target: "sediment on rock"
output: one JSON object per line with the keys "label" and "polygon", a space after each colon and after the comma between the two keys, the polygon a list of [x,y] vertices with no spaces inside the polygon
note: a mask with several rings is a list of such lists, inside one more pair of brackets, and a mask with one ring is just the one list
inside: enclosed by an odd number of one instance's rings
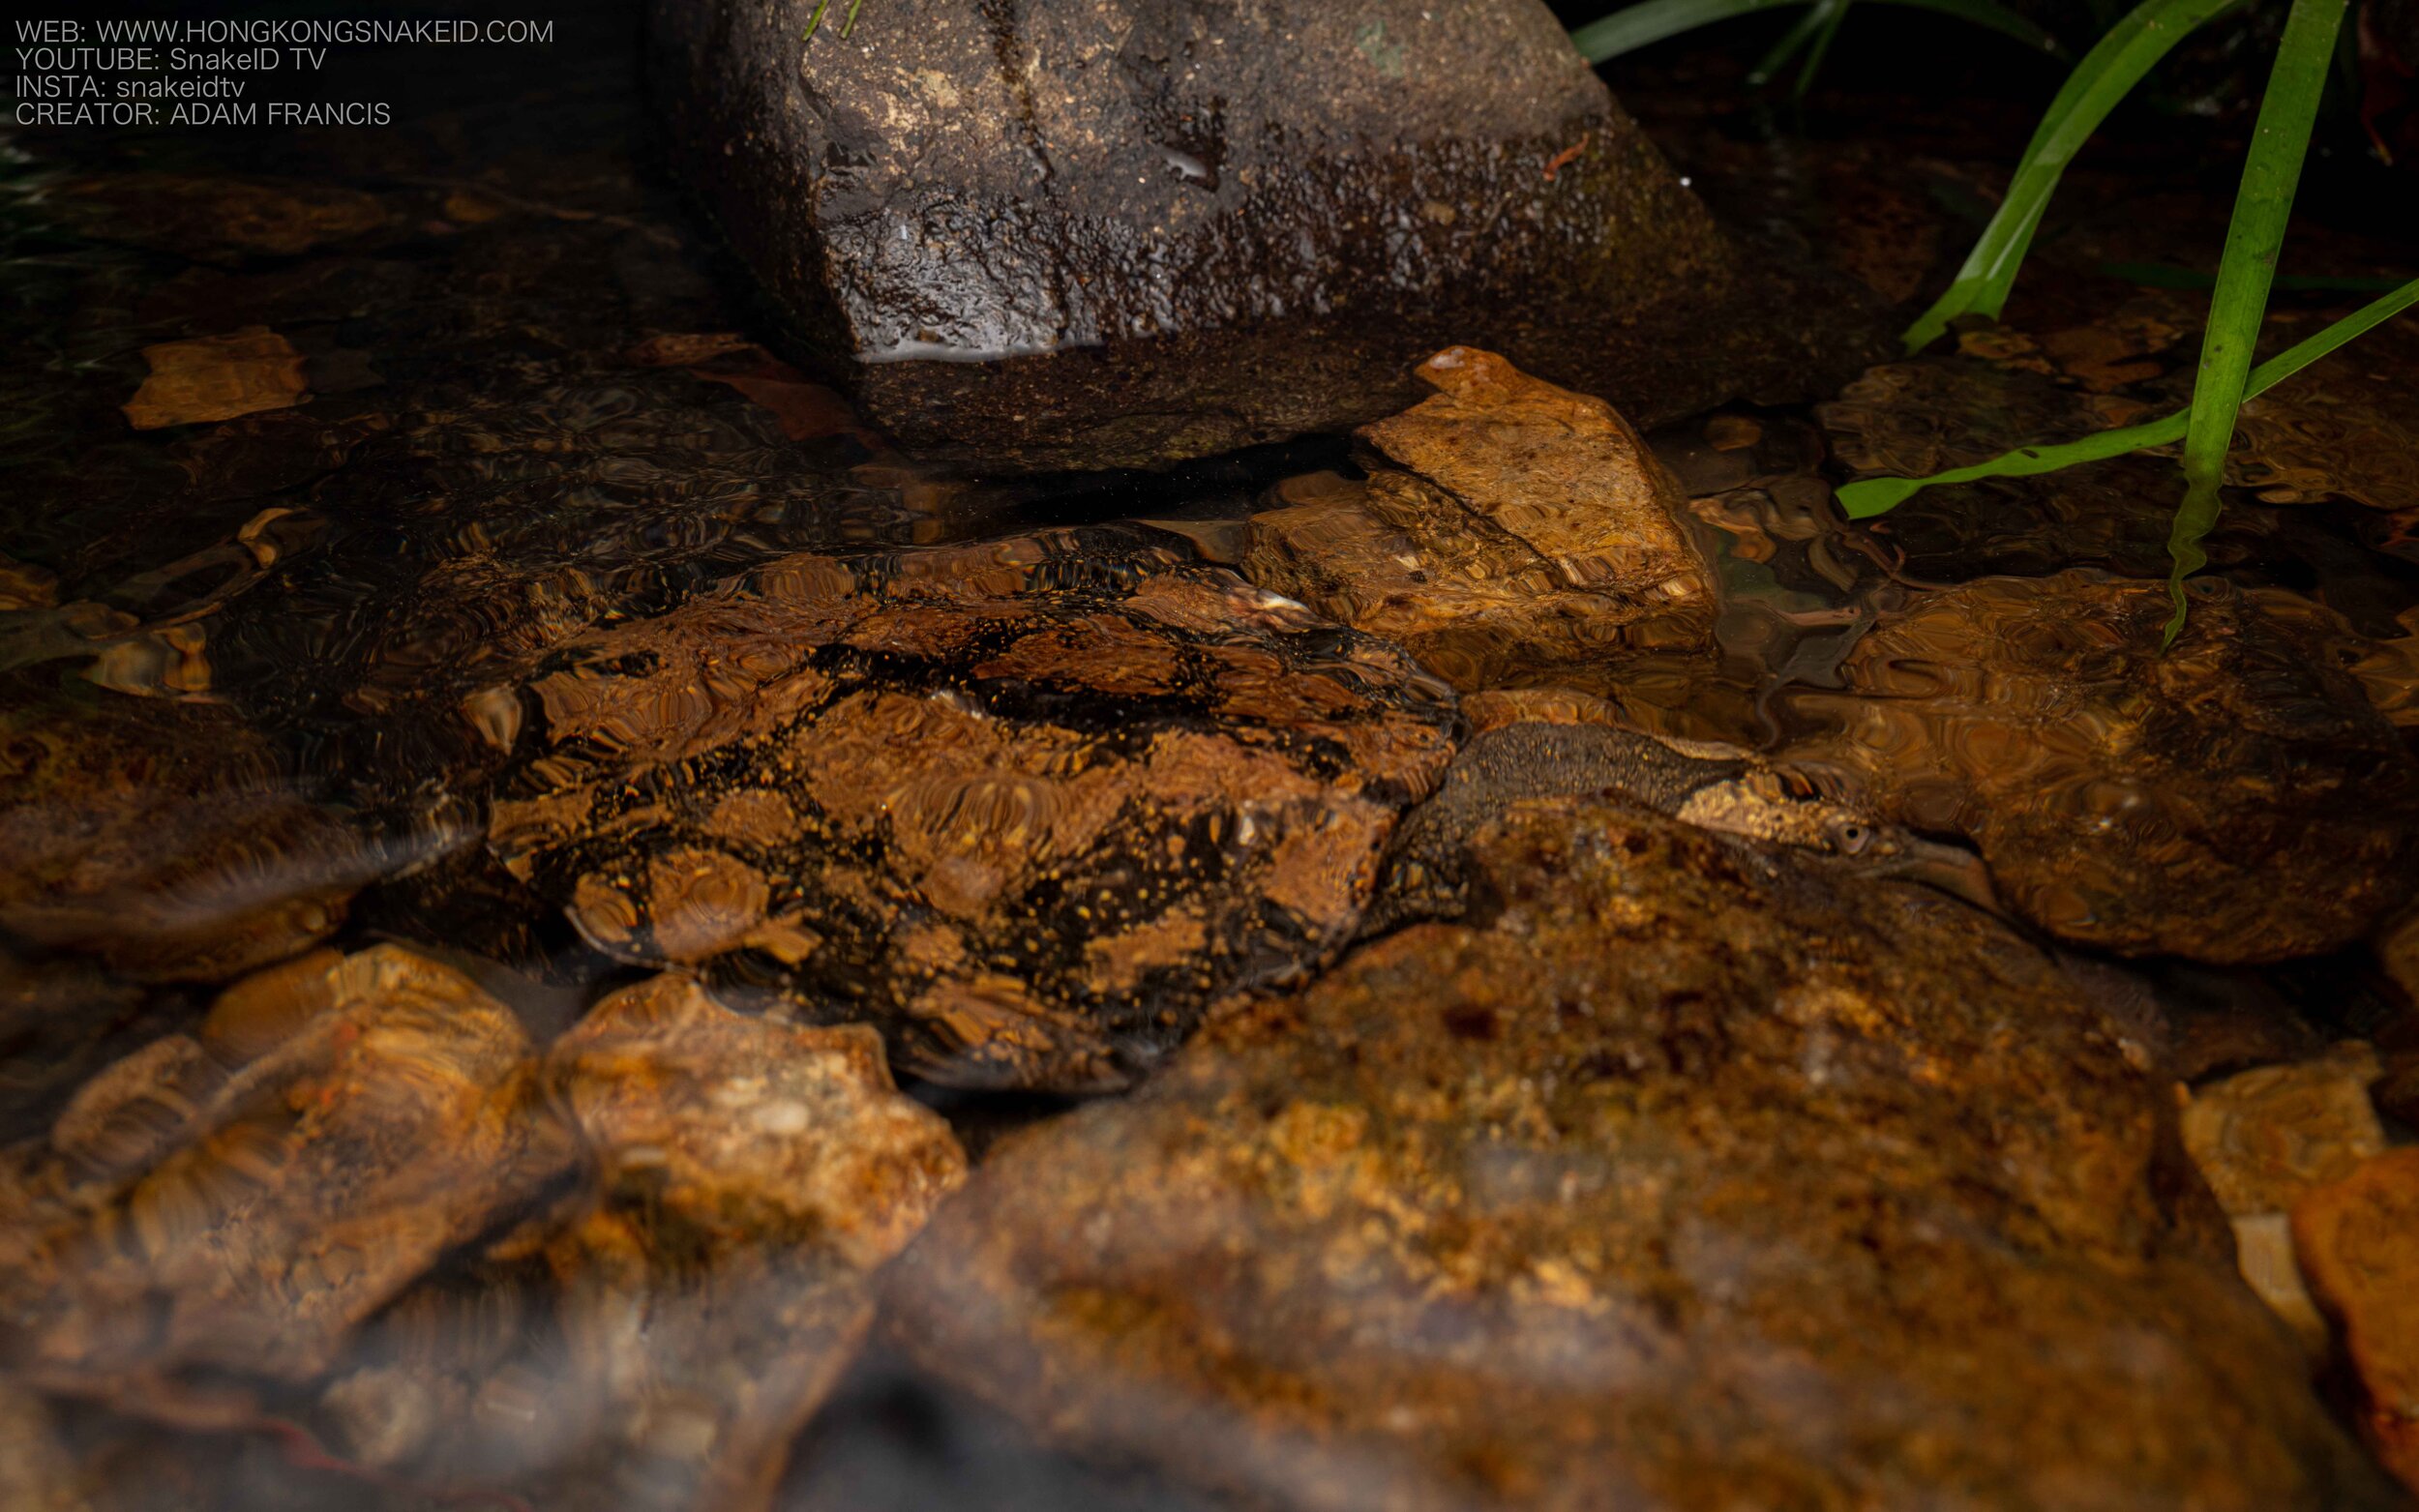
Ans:
{"label": "sediment on rock", "polygon": [[1777,853],[1603,799],[1515,803],[1475,842],[1485,909],[1367,944],[1311,989],[1217,1021],[1150,1085],[1006,1142],[891,1273],[893,1325],[921,1362],[1069,1446],[1163,1465],[1203,1482],[1299,1507],[1870,1505],[2187,1505],[2225,1509],[2390,1507],[2394,1497],[2305,1385],[2294,1348],[2235,1277],[2217,1210],[2179,1169],[2168,1091],[2053,965],[1982,915],[1917,887],[1817,876]]}

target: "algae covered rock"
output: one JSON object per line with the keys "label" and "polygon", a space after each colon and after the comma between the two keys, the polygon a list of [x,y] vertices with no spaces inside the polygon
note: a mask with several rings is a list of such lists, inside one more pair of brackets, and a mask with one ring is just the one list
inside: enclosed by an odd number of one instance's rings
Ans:
{"label": "algae covered rock", "polygon": [[1424,352],[1482,331],[1523,364],[1657,418],[1714,401],[1739,386],[1791,389],[1807,379],[1810,327],[1836,323],[1836,301],[1772,299],[1536,0],[1229,3],[1225,0],[867,0],[848,32],[814,0],[663,0],[651,9],[652,67],[680,163],[747,264],[825,362],[846,370],[871,420],[909,445],[965,444],[996,467],[1150,465],[1376,418],[1416,397],[1407,372]]}
{"label": "algae covered rock", "polygon": [[2306,1385],[2294,1347],[2233,1275],[2220,1215],[2179,1171],[2169,1090],[2055,966],[1985,916],[1920,887],[1846,879],[1613,800],[1516,802],[1473,843],[1480,909],[1369,943],[1308,990],[1220,1018],[1150,1085],[1003,1142],[898,1265],[887,1290],[899,1334],[924,1367],[996,1403],[1054,1440],[1296,1508],[2189,1505],[2218,1509],[2389,1507],[2393,1495]]}

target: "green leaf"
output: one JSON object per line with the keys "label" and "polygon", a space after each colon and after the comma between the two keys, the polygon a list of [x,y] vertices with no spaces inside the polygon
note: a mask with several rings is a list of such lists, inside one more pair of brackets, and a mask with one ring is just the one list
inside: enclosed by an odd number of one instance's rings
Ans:
{"label": "green leaf", "polygon": [[1905,349],[1912,354],[1938,338],[1954,318],[1971,312],[1996,317],[2002,310],[2049,199],[2067,166],[2104,119],[2160,59],[2192,30],[2243,0],[2144,0],[2100,40],[2074,71],[2041,121],[2002,202],[1951,286],[1904,334]]}
{"label": "green leaf", "polygon": [[2184,581],[2208,559],[2200,544],[2219,518],[2225,467],[2278,259],[2347,0],[2293,0],[2260,108],[2230,222],[2196,374],[2182,460],[2187,488],[2169,537],[2171,615],[2163,643],[2172,643],[2187,620]]}
{"label": "green leaf", "polygon": [[1820,17],[1819,29],[1813,37],[1806,59],[1791,91],[1792,104],[1802,104],[1837,34],[1847,12],[1849,0],[1817,0],[1813,10]]}
{"label": "green leaf", "polygon": [[[2105,261],[2098,266],[2100,274],[2145,287],[2179,290],[2207,290],[2215,286],[2216,275],[2169,264]],[[2401,279],[2382,276],[2320,276],[2278,274],[2273,282],[2274,289],[2284,291],[2374,293],[2393,291],[2403,286]]]}
{"label": "green leaf", "polygon": [[1746,85],[1751,90],[1760,90],[1804,48],[1827,19],[1823,6],[1818,3],[1808,6],[1806,12],[1746,75]]}
{"label": "green leaf", "polygon": [[[2188,434],[2190,412],[2180,411],[2154,422],[2095,433],[2071,443],[2016,450],[1986,461],[1919,479],[1879,478],[1843,485],[1836,494],[1848,518],[1863,520],[1887,513],[1920,489],[1936,485],[2045,473],[2078,463],[2176,443]],[[2259,395],[2387,319],[2419,303],[2419,280],[2413,280],[2254,369],[2241,392],[2245,400]]]}
{"label": "green leaf", "polygon": [[[1702,26],[1807,0],[1644,0],[1572,31],[1571,40],[1578,52],[1594,64]],[[1875,0],[1939,12],[2000,32],[2023,44],[2053,53],[2059,51],[2053,38],[1995,0]]]}

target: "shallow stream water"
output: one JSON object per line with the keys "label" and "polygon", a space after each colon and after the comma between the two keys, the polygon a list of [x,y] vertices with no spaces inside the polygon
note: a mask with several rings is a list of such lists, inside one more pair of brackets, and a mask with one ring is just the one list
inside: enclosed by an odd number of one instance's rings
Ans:
{"label": "shallow stream water", "polygon": [[[1323,914],[1327,840],[1435,792],[1452,750],[1504,724],[1613,728],[1786,771],[1772,791],[1852,815],[1818,847],[1843,918],[1922,870],[1863,869],[1868,831],[1986,882],[1974,914],[2089,983],[2161,1088],[2374,1044],[2388,1087],[2419,1037],[2392,937],[2419,838],[2407,771],[2419,699],[2419,332],[2406,320],[2249,418],[2228,513],[2195,598],[2203,639],[2153,667],[2173,462],[2151,457],[1927,494],[1874,528],[1845,524],[1830,490],[1855,473],[1924,471],[2127,420],[2185,396],[2202,297],[2110,275],[2213,244],[2225,200],[2181,191],[2150,214],[2141,174],[2078,175],[2080,213],[2002,331],[1967,333],[1956,354],[1881,367],[1825,406],[1721,409],[1648,438],[1687,501],[1679,525],[1713,573],[1711,647],[1627,630],[1576,662],[1509,639],[1427,665],[1243,582],[1257,517],[1362,489],[1387,460],[1338,435],[1141,474],[1011,478],[900,454],[796,367],[656,163],[627,14],[569,14],[543,86],[463,70],[412,81],[409,118],[381,133],[19,135],[0,185],[9,514],[0,544],[0,1134],[17,1148],[10,1266],[64,1265],[33,1194],[181,1161],[199,1197],[134,1199],[109,1255],[163,1254],[247,1181],[264,1113],[200,1133],[176,1121],[220,1093],[122,1062],[193,1035],[213,1054],[314,994],[424,993],[435,1017],[386,1064],[295,1060],[276,1084],[378,1107],[434,1063],[484,1090],[424,1123],[366,1124],[288,1185],[289,1245],[366,1222],[340,1198],[396,1139],[436,1140],[450,1165],[355,1235],[367,1253],[445,1235],[381,1290],[339,1266],[269,1289],[298,1315],[356,1311],[249,1351],[194,1343],[164,1365],[118,1340],[100,1302],[11,1356],[10,1421],[90,1506],[555,1505],[743,1505],[762,1488],[696,1485],[669,1386],[634,1437],[654,1459],[602,1468],[546,1397],[600,1393],[583,1286],[660,1239],[552,1224],[578,1200],[574,1161],[498,1114],[458,991],[501,1003],[494,1037],[543,1047],[668,964],[761,1026],[874,1023],[909,1097],[942,1115],[866,1183],[946,1191],[1001,1141],[1149,1076],[1229,994],[1296,991],[1355,941],[1359,916]],[[746,1356],[751,1328],[835,1344],[778,1497],[810,1507],[1209,1505],[1196,1459],[1137,1447],[1186,1421],[1063,1407],[1079,1455],[1014,1422],[1015,1387],[967,1389],[861,1316],[817,1313],[831,1278],[702,1242],[651,1318],[655,1367],[711,1399],[709,1355]],[[1754,133],[1684,108],[1709,85],[1681,76],[1630,102],[1732,218],[1905,302],[1956,261],[1988,155]],[[872,796],[931,895],[965,896],[972,966],[896,964],[941,943],[887,922],[865,845],[811,839],[760,795],[873,783],[889,757],[846,743],[894,718],[957,750],[1045,725],[1082,747]],[[1141,811],[1222,814],[1053,851],[1053,881],[1019,892],[980,869],[1072,832],[1093,773],[1126,771]],[[721,727],[729,687],[773,688],[802,647],[860,702],[819,723]],[[1262,794],[1311,782],[1366,788],[1265,865],[1235,834]],[[302,956],[385,945],[460,977],[283,980],[227,1008],[224,988]],[[1400,1490],[1395,1464],[1309,1471],[1247,1432],[1235,1440],[1269,1497],[1357,1505],[1323,1476]],[[1095,1005],[1151,972],[1166,1004],[1052,1039],[1022,1027],[1019,991]],[[633,1010],[633,1042],[752,1059],[747,1034],[693,1005]],[[2410,244],[2342,234],[2307,254],[2310,274],[2410,277]],[[1267,1391],[1254,1423],[1343,1414],[1350,1377]],[[1603,1363],[1538,1354],[1493,1361],[1539,1401]],[[1537,1502],[1517,1445],[1470,1473],[1508,1503]],[[1151,935],[1141,900],[1194,887],[1210,899],[1177,934]],[[556,1057],[529,1098],[583,1108],[585,1062]],[[2276,345],[2345,304],[2325,291],[2283,301]],[[1038,624],[1071,665],[996,669]],[[91,1089],[109,1067],[153,1088],[140,1118]],[[1656,1042],[1684,1081],[1702,1049],[1678,1018]],[[1768,915],[1823,939],[1822,912],[1792,893]],[[928,604],[974,605],[979,634],[915,618]],[[1253,1060],[1233,1097],[1278,1096],[1285,1078]],[[747,1359],[760,1399],[805,1367]],[[498,1195],[467,1217],[441,1196],[486,1183]],[[816,572],[848,579],[846,611],[814,598]],[[2380,1091],[2379,1149],[2412,1134]],[[1143,752],[1203,740],[1198,771]],[[2008,1128],[2005,1162],[2057,1164]],[[952,1272],[916,1305],[982,1290]],[[643,1118],[630,1150],[678,1142]],[[1671,1260],[1701,1281],[1732,1260]],[[821,1247],[836,1219],[792,1220]]]}

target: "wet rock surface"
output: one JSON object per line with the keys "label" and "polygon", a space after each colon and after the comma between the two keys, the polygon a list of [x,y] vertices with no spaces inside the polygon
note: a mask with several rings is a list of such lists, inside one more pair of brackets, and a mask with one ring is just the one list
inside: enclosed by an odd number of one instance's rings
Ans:
{"label": "wet rock surface", "polygon": [[473,1239],[570,1168],[572,1148],[539,1117],[528,1037],[509,1012],[466,978],[396,946],[343,958],[322,951],[247,980],[223,994],[194,1033],[159,1039],[92,1079],[58,1118],[45,1144],[13,1152],[5,1187],[6,1356],[11,1370],[58,1390],[178,1394],[164,1382],[179,1369],[236,1371],[284,1379],[307,1379],[331,1363],[344,1336],[451,1248]]}
{"label": "wet rock surface", "polygon": [[896,0],[847,43],[835,27],[807,40],[814,0],[653,7],[654,66],[678,155],[736,250],[823,357],[844,369],[876,425],[914,445],[976,445],[991,462],[1041,467],[1148,465],[1372,419],[1415,398],[1407,370],[1428,352],[1478,330],[1506,331],[1514,359],[1660,419],[1747,388],[1796,387],[1813,352],[1841,334],[1837,302],[1772,297],[1578,57],[1544,6],[1522,0],[1441,8],[1395,0],[1347,11],[1296,1],[1266,7],[1061,0],[1006,8],[959,0]]}
{"label": "wet rock surface", "polygon": [[1064,1442],[1152,1458],[1214,1484],[1296,1506],[1882,1503],[1947,1497],[1997,1504],[2128,1505],[2143,1497],[2225,1507],[2389,1505],[2392,1499],[2302,1386],[2286,1342],[2231,1276],[2216,1216],[2176,1180],[2161,1092],[2052,967],[1964,906],[1888,882],[1848,889],[1764,850],[1611,802],[1516,804],[1477,844],[1491,907],[1471,924],[1413,928],[1363,949],[1304,994],[1261,1003],[1214,1025],[1150,1086],[1006,1144],[903,1260],[890,1289],[900,1331],[922,1361]]}
{"label": "wet rock surface", "polygon": [[[948,458],[900,450],[719,280],[702,227],[656,165],[629,7],[567,4],[544,68],[517,49],[360,49],[362,95],[410,104],[380,132],[19,135],[0,191],[14,500],[0,548],[0,1500],[96,1511],[666,1512],[758,1503],[795,1437],[776,1505],[1166,1509],[1246,1480],[1266,1500],[1549,1505],[1660,1474],[1670,1502],[1896,1505],[1948,1483],[2162,1506],[2220,1464],[2225,1497],[2362,1504],[2297,1380],[2392,1454],[2405,1394],[2394,1319],[2406,1221],[2373,1190],[2300,1249],[2286,1208],[2308,1208],[2419,1132],[2410,906],[2330,954],[2264,967],[2056,951],[2061,970],[1944,894],[1992,808],[2056,829],[1993,858],[2039,884],[2105,847],[2126,877],[2159,875],[2176,834],[2233,867],[2135,895],[2134,923],[2199,944],[2265,883],[2305,941],[2366,907],[2363,792],[2378,836],[2404,829],[2354,686],[2407,749],[2418,692],[2419,518],[2404,475],[2411,343],[2388,326],[2266,397],[2317,402],[2278,430],[2249,414],[2211,587],[2283,625],[2161,682],[2154,626],[2104,661],[1926,660],[1983,578],[2043,578],[2036,619],[2137,632],[2073,607],[2059,574],[2086,567],[2155,594],[2176,486],[2171,458],[2131,458],[2057,476],[1929,491],[1883,521],[1847,524],[1833,484],[1881,460],[1913,468],[2138,418],[2181,400],[2225,194],[2159,185],[2115,157],[2070,173],[2004,323],[1892,365],[1826,413],[1738,403],[1663,425],[1742,357],[1815,345],[1830,296],[1686,291],[1710,338],[1645,314],[1613,339],[1556,282],[1594,276],[1585,256],[1519,286],[1536,306],[1443,300],[1383,318],[1375,304],[1106,348],[925,368],[909,398],[965,406]],[[1734,110],[1732,76],[1698,78],[1657,140],[1735,225],[1805,217],[1794,252],[1900,303],[1900,320],[1950,274],[2039,102],[1972,146],[1916,123],[1855,139],[1786,131]],[[1338,630],[1212,566],[1235,566],[1274,511],[1347,496],[1430,553],[1391,614],[1456,603],[1503,633],[1451,703],[1395,647],[1420,628]],[[2049,786],[1978,782],[1967,826],[1919,824],[1847,764],[1811,764],[1800,697],[1871,698],[1860,646],[1992,680],[1981,735],[1952,697],[1892,698],[1941,722],[1906,749],[1961,774],[2019,767],[2036,730],[2053,746]],[[1079,1282],[1016,1314],[971,1307],[941,1380],[878,1341],[859,1349],[885,1261],[971,1164],[998,1157],[1016,1195],[972,1195],[950,1254],[992,1233]],[[1543,155],[1445,163],[1519,192],[1491,219],[1424,205],[1405,254],[1514,255],[1545,201]],[[1540,608],[1679,543],[1704,598],[1672,617],[1598,606],[1600,643]],[[941,1084],[1148,1068],[1207,1013],[1235,1016],[1178,1080],[1087,1111],[1066,1093]],[[2252,1172],[2233,1244],[2170,1135],[2176,1078]],[[1563,391],[1425,396],[1416,363],[1476,342]],[[1381,423],[1153,472],[997,477],[1320,425]],[[2297,227],[2285,275],[2407,279],[2393,247]],[[1507,812],[1574,792],[1643,799],[1645,815],[1496,840]],[[2361,297],[2282,287],[2262,341],[2271,353]],[[1373,204],[1434,166],[1361,157],[1325,188]],[[959,993],[989,1059],[961,1055],[902,1005]],[[876,71],[908,10],[868,0],[839,65]],[[1651,459],[1590,400],[1619,347]],[[2081,772],[2116,772],[2147,807],[2102,830]],[[2291,1282],[2304,1349],[2233,1281]],[[1002,1392],[1016,1337],[1066,1369]],[[1604,137],[1550,181],[1594,195]],[[1162,160],[1168,204],[1224,201]]]}
{"label": "wet rock surface", "polygon": [[2288,1216],[2300,1200],[2318,1187],[2344,1178],[2386,1144],[2370,1090],[2384,1071],[2373,1047],[2355,1040],[2303,1062],[2252,1069],[2194,1090],[2186,1103],[2181,1123],[2185,1144],[2234,1226],[2238,1262],[2246,1280],[2315,1352],[2324,1350],[2328,1335],[2296,1262]]}
{"label": "wet rock surface", "polygon": [[1598,662],[1635,644],[1671,651],[1706,641],[1714,607],[1708,569],[1677,519],[1683,506],[1675,481],[1611,405],[1531,378],[1495,354],[1458,347],[1437,354],[1418,371],[1437,394],[1413,409],[1362,429],[1359,439],[1375,454],[1365,482],[1322,475],[1279,489],[1281,507],[1254,515],[1240,570],[1256,583],[1310,605],[1328,616],[1403,644],[1426,666],[1466,691],[1556,663]]}
{"label": "wet rock surface", "polygon": [[2419,1494],[2419,1150],[2404,1148],[2374,1157],[2342,1180],[2310,1195],[2293,1212],[2296,1251],[2323,1306],[2341,1322],[2345,1346],[2368,1400],[2367,1435],[2381,1458],[2414,1494]]}
{"label": "wet rock surface", "polygon": [[340,926],[351,893],[378,871],[383,857],[294,788],[272,749],[222,709],[141,705],[115,696],[36,699],[22,683],[0,719],[0,928],[36,946],[90,952],[129,974],[152,978],[221,980],[309,948]]}
{"label": "wet rock surface", "polygon": [[314,1417],[353,1459],[428,1487],[513,1486],[536,1507],[708,1508],[768,1505],[794,1436],[853,1356],[873,1313],[867,1278],[916,1231],[935,1203],[964,1176],[964,1159],[942,1120],[895,1092],[874,1031],[857,1025],[811,1030],[746,1018],[715,1004],[693,983],[664,976],[612,994],[547,1053],[543,1078],[594,1165],[595,1189],[573,1206],[491,1247],[470,1271],[433,1278],[388,1310],[320,1394]]}
{"label": "wet rock surface", "polygon": [[1356,926],[1396,813],[1429,789],[1451,752],[1449,699],[1397,652],[1324,622],[1220,571],[1139,559],[1090,581],[1054,582],[1029,543],[863,563],[806,555],[768,565],[737,590],[576,642],[524,700],[531,751],[495,804],[490,840],[508,867],[564,904],[587,939],[625,961],[694,964],[730,988],[774,993],[809,1019],[875,1022],[918,1074],[960,1084],[1088,1089],[1119,1084],[1177,1043],[1219,996],[1301,974],[1335,950]]}
{"label": "wet rock surface", "polygon": [[2170,653],[2156,650],[2168,604],[2161,586],[2072,572],[2042,579],[1986,578],[1927,597],[1862,638],[1842,665],[1843,692],[1792,690],[1789,707],[1819,731],[1788,747],[1791,760],[1863,794],[1878,815],[1923,832],[1969,835],[2011,905],[2060,937],[2126,953],[2163,952],[2220,962],[2268,961],[2321,951],[2354,941],[2407,895],[2419,766],[2347,669],[2362,647],[2331,614],[2290,595],[2211,591],[2196,596],[2192,628]]}

